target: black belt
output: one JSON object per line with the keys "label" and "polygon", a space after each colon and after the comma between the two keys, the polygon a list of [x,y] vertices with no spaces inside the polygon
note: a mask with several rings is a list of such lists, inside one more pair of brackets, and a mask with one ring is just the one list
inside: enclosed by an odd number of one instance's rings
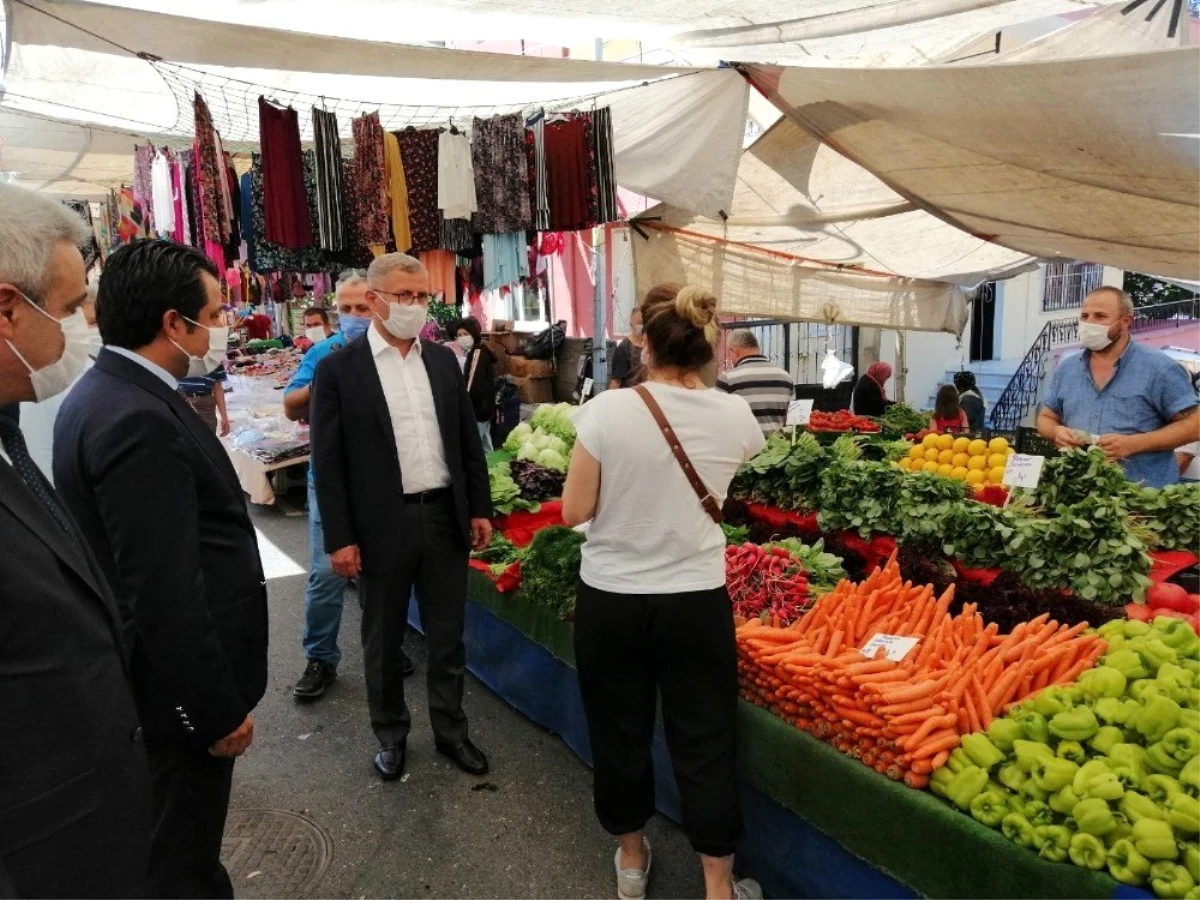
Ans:
{"label": "black belt", "polygon": [[406,504],[426,504],[438,501],[449,495],[449,488],[440,488],[423,492],[403,495],[403,499]]}

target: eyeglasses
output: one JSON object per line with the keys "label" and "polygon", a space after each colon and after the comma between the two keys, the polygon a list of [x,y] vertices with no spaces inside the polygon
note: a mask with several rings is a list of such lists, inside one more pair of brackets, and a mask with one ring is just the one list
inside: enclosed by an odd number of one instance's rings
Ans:
{"label": "eyeglasses", "polygon": [[391,292],[372,288],[371,291],[376,294],[384,295],[396,298],[396,300],[400,305],[407,306],[418,305],[427,306],[433,297],[432,293],[424,292],[413,293],[409,291]]}

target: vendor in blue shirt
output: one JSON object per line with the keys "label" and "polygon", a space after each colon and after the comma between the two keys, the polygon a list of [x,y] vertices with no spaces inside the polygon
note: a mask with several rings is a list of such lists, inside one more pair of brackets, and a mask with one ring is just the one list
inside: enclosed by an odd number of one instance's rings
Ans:
{"label": "vendor in blue shirt", "polygon": [[[310,572],[306,587],[304,612],[305,620],[302,644],[307,660],[306,669],[294,688],[294,696],[300,701],[311,701],[321,697],[335,679],[341,653],[338,643],[344,595],[348,582],[334,572],[324,546],[323,532],[310,461],[308,480],[308,510],[310,541]],[[297,371],[285,389],[284,410],[288,420],[308,421],[312,381],[322,359],[365,334],[374,314],[367,298],[367,282],[362,273],[349,269],[339,281],[336,290],[340,330],[317,342],[306,352]],[[313,339],[322,335],[308,334],[311,309],[305,313],[306,335]],[[412,664],[405,656],[400,662],[407,675],[412,668]],[[327,315],[311,317],[318,324],[327,324]]]}
{"label": "vendor in blue shirt", "polygon": [[1132,342],[1130,331],[1135,312],[1128,294],[1114,287],[1100,287],[1086,296],[1081,309],[1079,332],[1082,354],[1063,361],[1055,374],[1036,421],[1039,433],[1060,448],[1082,447],[1094,440],[1110,460],[1121,463],[1129,480],[1160,488],[1180,480],[1174,450],[1200,436],[1200,408],[1185,369],[1160,351]]}

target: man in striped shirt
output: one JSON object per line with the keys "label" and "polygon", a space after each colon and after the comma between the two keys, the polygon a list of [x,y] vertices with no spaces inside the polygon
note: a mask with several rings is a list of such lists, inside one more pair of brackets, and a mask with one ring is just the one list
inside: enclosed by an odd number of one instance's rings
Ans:
{"label": "man in striped shirt", "polygon": [[720,390],[741,396],[750,406],[765,435],[769,435],[784,426],[789,403],[794,397],[794,387],[790,374],[785,370],[772,364],[761,352],[757,338],[750,330],[736,330],[728,338],[729,352],[734,361],[733,366],[718,377],[716,387]]}

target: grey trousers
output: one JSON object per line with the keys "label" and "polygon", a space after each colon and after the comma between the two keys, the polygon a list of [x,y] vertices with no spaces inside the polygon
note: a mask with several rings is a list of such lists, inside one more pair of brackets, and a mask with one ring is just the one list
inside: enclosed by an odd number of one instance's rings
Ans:
{"label": "grey trousers", "polygon": [[465,665],[463,636],[469,551],[460,531],[450,495],[429,504],[405,504],[403,533],[413,537],[395,548],[387,569],[362,573],[359,588],[363,603],[361,633],[364,651],[365,677],[372,728],[381,744],[405,742],[412,723],[405,699],[401,647],[404,637],[410,596],[415,594],[427,643],[427,689],[431,722],[436,741],[458,746],[467,736],[467,720],[462,705]]}

